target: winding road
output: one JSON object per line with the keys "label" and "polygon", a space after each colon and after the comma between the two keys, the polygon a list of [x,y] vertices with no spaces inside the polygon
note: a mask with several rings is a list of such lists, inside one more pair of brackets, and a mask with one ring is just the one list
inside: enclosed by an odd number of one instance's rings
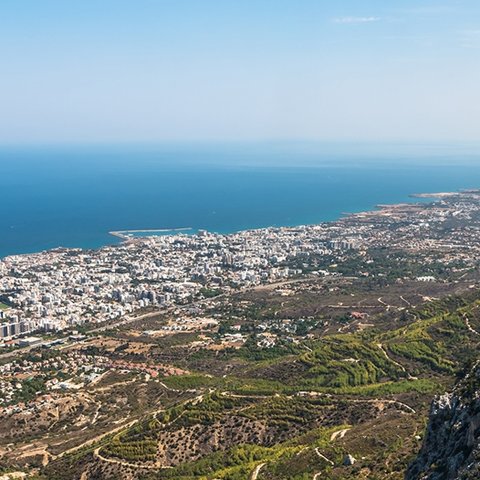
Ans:
{"label": "winding road", "polygon": [[480,333],[471,326],[470,321],[466,314],[464,313],[462,316],[464,320],[468,330],[472,333],[478,336],[480,336]]}
{"label": "winding road", "polygon": [[259,474],[261,470],[266,464],[267,463],[262,463],[258,465],[257,465],[250,475],[250,480],[257,480]]}

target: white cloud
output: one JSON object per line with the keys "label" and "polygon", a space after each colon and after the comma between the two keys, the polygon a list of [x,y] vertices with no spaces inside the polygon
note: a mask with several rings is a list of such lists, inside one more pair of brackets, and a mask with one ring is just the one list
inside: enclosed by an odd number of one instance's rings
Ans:
{"label": "white cloud", "polygon": [[338,17],[333,19],[334,24],[335,23],[342,24],[359,24],[376,22],[380,21],[381,17],[371,16],[365,16],[361,17],[351,16],[347,16],[345,17]]}

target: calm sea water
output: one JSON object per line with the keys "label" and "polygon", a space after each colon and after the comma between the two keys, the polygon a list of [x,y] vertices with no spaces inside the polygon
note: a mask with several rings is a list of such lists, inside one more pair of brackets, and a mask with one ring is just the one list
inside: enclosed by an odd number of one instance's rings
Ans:
{"label": "calm sea water", "polygon": [[432,153],[422,148],[397,153],[394,147],[370,153],[354,146],[341,150],[328,147],[296,145],[233,145],[197,146],[129,147],[0,148],[0,257],[12,254],[33,252],[60,246],[93,248],[119,242],[107,232],[114,230],[155,229],[188,227],[226,233],[251,228],[308,224],[337,219],[343,213],[373,209],[376,204],[410,201],[409,194],[480,187],[480,156],[461,151],[456,155],[454,149]]}

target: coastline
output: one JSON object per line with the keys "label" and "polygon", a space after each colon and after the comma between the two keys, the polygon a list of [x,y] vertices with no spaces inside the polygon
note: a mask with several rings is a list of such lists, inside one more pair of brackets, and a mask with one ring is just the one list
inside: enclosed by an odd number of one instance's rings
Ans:
{"label": "coastline", "polygon": [[165,235],[169,235],[169,232],[174,232],[171,234],[181,233],[194,230],[193,227],[182,227],[178,228],[166,229],[168,228],[160,229],[141,229],[129,230],[109,231],[108,234],[116,237],[126,241],[133,240],[139,238],[143,238],[151,236],[158,236],[156,235],[140,235],[136,236],[135,234],[140,233],[144,233],[148,234],[151,233],[155,234],[157,233]]}
{"label": "coastline", "polygon": [[[289,227],[335,221],[349,213],[371,211],[376,205],[412,201],[409,195],[416,192],[447,192],[480,186],[480,164],[459,165],[457,161],[445,165],[434,158],[422,161],[421,151],[411,152],[409,161],[396,157],[389,158],[383,154],[369,160],[354,149],[337,155],[319,150],[305,151],[296,147],[283,152],[268,147],[245,149],[234,146],[203,149],[198,146],[186,149],[179,145],[177,150],[157,148],[148,151],[120,150],[113,146],[103,149],[68,148],[56,151],[33,148],[22,153],[21,162],[10,162],[3,179],[0,234],[0,257],[33,253],[52,249],[57,247],[91,249],[117,244],[124,239],[108,233],[133,229],[164,229],[188,226],[222,234],[228,234],[249,229],[285,226]],[[17,188],[20,180],[28,183],[29,188]],[[73,159],[67,166],[63,159],[67,155]]]}
{"label": "coastline", "polygon": [[[272,229],[285,229],[311,227],[318,225],[331,224],[350,218],[361,216],[371,216],[383,210],[392,210],[417,206],[434,203],[437,200],[451,196],[455,196],[470,192],[480,192],[480,190],[464,190],[456,192],[442,192],[409,194],[408,197],[430,200],[430,202],[403,202],[387,204],[376,204],[370,209],[357,212],[343,212],[335,219],[312,223],[306,223],[293,225],[269,226],[254,228],[247,228],[229,232],[210,232],[225,235],[231,235],[242,232]],[[132,242],[163,235],[175,235],[187,232],[193,232],[197,233],[200,229],[195,229],[192,227],[180,227],[176,228],[146,229],[123,230],[109,231],[108,234],[119,239],[121,244]],[[16,256],[23,256],[34,255],[58,249],[66,249],[99,250],[106,247],[114,246],[117,244],[104,244],[95,248],[73,247],[65,247],[59,246],[34,252],[4,255],[0,257],[0,261],[7,257]],[[135,236],[136,233],[157,233],[161,235],[141,235]]]}

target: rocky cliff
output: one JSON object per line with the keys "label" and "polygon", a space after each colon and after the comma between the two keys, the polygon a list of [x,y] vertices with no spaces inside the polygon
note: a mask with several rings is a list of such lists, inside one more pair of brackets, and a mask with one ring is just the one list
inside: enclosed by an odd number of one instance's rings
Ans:
{"label": "rocky cliff", "polygon": [[461,480],[480,479],[480,363],[477,363],[457,385],[452,392],[437,397],[432,403],[426,433],[422,447],[416,459],[410,466],[405,476],[405,480]]}

